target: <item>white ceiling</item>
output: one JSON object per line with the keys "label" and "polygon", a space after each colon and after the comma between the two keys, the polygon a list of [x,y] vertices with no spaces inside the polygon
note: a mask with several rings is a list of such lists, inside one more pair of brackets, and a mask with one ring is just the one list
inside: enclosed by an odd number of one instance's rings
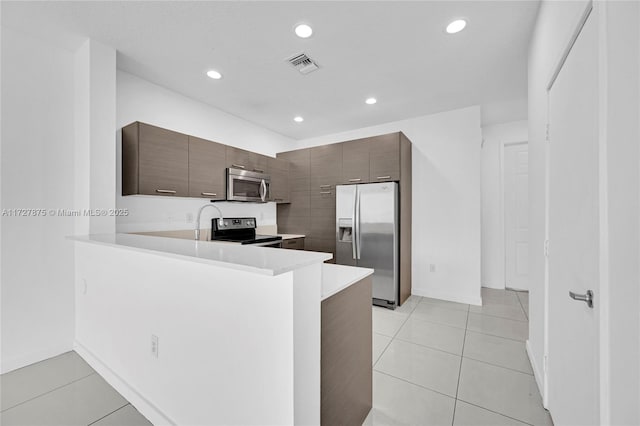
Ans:
{"label": "white ceiling", "polygon": [[[528,45],[538,7],[538,1],[477,1],[347,1],[245,2],[179,1],[105,2],[96,1],[68,2],[2,2],[2,24],[50,38],[55,37],[73,50],[86,36],[117,48],[119,68],[295,139],[311,137],[478,104],[488,104],[526,98]],[[321,69],[306,76],[299,74],[284,59],[303,51],[319,63]],[[463,32],[453,35],[446,34],[444,28],[452,19],[460,17],[467,19],[469,24]],[[310,39],[295,37],[293,26],[300,22],[310,23],[315,32]],[[225,76],[219,81],[210,80],[204,73],[213,67]],[[364,99],[374,95],[379,102],[372,106],[365,105]],[[305,117],[304,123],[294,123],[295,114]]]}

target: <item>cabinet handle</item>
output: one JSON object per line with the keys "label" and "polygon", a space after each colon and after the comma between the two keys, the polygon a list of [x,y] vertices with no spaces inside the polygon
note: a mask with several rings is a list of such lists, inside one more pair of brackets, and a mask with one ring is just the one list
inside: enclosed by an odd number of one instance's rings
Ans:
{"label": "cabinet handle", "polygon": [[202,192],[201,195],[206,196],[216,197],[217,195],[216,193],[206,192]]}
{"label": "cabinet handle", "polygon": [[245,166],[240,164],[232,164],[232,167],[236,168],[245,169]]}
{"label": "cabinet handle", "polygon": [[330,194],[333,192],[329,191],[321,191],[320,194]]}
{"label": "cabinet handle", "polygon": [[331,188],[331,185],[321,185],[318,187],[323,188]]}
{"label": "cabinet handle", "polygon": [[377,179],[389,179],[392,177],[390,176],[378,176]]}
{"label": "cabinet handle", "polygon": [[282,198],[274,198],[274,201],[277,201],[275,202],[280,201],[284,201],[284,199]]}
{"label": "cabinet handle", "polygon": [[253,171],[255,172],[264,173],[265,171],[261,169],[258,169],[254,168]]}
{"label": "cabinet handle", "polygon": [[359,178],[354,178],[356,179],[350,179],[347,181],[352,182],[359,182],[363,179]]}
{"label": "cabinet handle", "polygon": [[170,194],[176,194],[176,192],[175,190],[157,189],[156,190],[157,193]]}

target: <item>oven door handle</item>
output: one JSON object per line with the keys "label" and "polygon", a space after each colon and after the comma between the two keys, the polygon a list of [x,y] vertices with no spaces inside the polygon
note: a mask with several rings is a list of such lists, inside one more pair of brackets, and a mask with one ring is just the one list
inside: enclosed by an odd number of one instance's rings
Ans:
{"label": "oven door handle", "polygon": [[262,202],[266,202],[267,190],[266,182],[263,178],[260,183],[260,187],[259,192]]}

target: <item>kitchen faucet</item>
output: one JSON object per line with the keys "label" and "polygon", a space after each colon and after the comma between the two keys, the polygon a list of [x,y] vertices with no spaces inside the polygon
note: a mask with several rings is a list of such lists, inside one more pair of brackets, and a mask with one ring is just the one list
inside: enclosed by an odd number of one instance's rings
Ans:
{"label": "kitchen faucet", "polygon": [[219,216],[218,222],[221,226],[223,222],[223,216],[221,211],[218,207],[213,204],[204,204],[198,211],[195,226],[195,240],[199,240],[200,238],[200,220],[202,211],[207,207],[211,207],[215,208],[218,212]]}

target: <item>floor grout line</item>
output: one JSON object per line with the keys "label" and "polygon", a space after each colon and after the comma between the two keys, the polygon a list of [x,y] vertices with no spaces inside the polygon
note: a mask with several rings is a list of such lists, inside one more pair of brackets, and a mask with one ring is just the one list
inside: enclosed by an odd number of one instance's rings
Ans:
{"label": "floor grout line", "polygon": [[523,305],[522,301],[519,296],[516,295],[517,298],[519,302],[521,308],[524,314],[527,319],[527,321],[529,320],[528,311],[524,309],[524,305]]}
{"label": "floor grout line", "polygon": [[458,353],[451,352],[438,348],[420,343],[415,342],[398,337],[397,340],[398,340],[402,342],[411,344],[419,346],[425,348],[441,352],[458,357],[462,357],[462,353],[458,354]]}
{"label": "floor grout line", "polygon": [[376,372],[395,379],[406,383],[426,390],[442,395],[454,400],[456,399],[456,398],[450,395],[434,389],[427,387],[423,385],[417,384],[406,379],[398,377],[395,376],[386,372],[378,370],[373,370]]}
{"label": "floor grout line", "polygon": [[473,333],[481,334],[489,336],[502,338],[505,339],[522,343],[525,343],[527,339],[523,340],[517,339],[489,333],[481,331],[471,329],[467,331],[469,331]]}
{"label": "floor grout line", "polygon": [[[388,348],[396,337],[399,332],[406,323],[411,315],[413,314],[413,309],[412,312],[408,314],[402,323],[396,331],[393,336],[389,336],[383,335],[390,338],[389,342],[385,347],[374,364],[372,365],[372,369],[375,369],[374,368],[377,363],[382,357]],[[375,333],[377,334],[384,335],[380,333],[379,333]],[[417,302],[416,305],[417,307]],[[415,311],[415,306],[414,309]]]}
{"label": "floor grout line", "polygon": [[79,378],[65,384],[52,389],[36,396],[28,399],[17,404],[2,410],[2,413],[13,409],[24,404],[35,400],[49,394],[65,387],[77,382],[98,373],[94,371],[91,373]]}
{"label": "floor grout line", "polygon": [[[525,323],[526,323],[530,322],[529,321],[527,316],[527,320],[520,320],[512,318],[498,316],[480,312],[474,312],[470,311],[469,313],[474,313],[472,314],[480,315],[507,320]],[[522,308],[520,304],[521,310]],[[505,306],[507,305],[502,305]],[[525,316],[526,318],[526,313]]]}
{"label": "floor grout line", "polygon": [[496,364],[486,361],[463,355],[463,359],[464,358],[478,362],[489,365],[518,373],[524,374],[528,376],[534,377],[535,376],[531,373],[523,372],[524,371],[514,369],[509,367],[504,367],[506,366]]}
{"label": "floor grout line", "polygon": [[[415,317],[412,319],[416,320],[431,323],[429,324],[434,324],[447,327],[454,328],[460,330],[464,330],[465,328],[459,326],[455,326],[453,325],[435,321],[428,319],[427,319],[420,317]],[[457,312],[463,312],[465,311],[457,310]]]}
{"label": "floor grout line", "polygon": [[531,426],[535,426],[531,423],[529,423],[522,420],[505,414],[485,407],[479,405],[462,399],[459,400],[467,404],[472,405],[476,407],[499,415]]}
{"label": "floor grout line", "polygon": [[129,405],[131,405],[128,401],[126,404],[120,407],[101,417],[92,422],[87,425],[88,426],[92,425],[99,421],[124,408]]}
{"label": "floor grout line", "polygon": [[465,327],[465,335],[464,333],[462,352],[460,362],[458,377],[456,388],[456,394],[454,403],[454,407],[452,419],[452,426],[455,421],[455,414],[457,406],[459,388],[460,384],[462,364],[464,359],[464,350],[466,342],[467,329],[468,325],[469,317],[469,311],[467,311],[467,315]]}

